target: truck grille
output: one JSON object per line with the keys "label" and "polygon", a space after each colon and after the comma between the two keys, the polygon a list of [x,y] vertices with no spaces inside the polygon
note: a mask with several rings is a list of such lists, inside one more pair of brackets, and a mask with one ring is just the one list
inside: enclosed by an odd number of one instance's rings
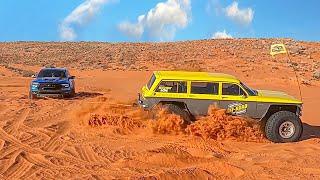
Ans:
{"label": "truck grille", "polygon": [[44,91],[50,90],[48,91],[57,90],[61,90],[61,86],[60,84],[48,83],[43,83],[45,84],[40,84],[39,86],[39,90]]}

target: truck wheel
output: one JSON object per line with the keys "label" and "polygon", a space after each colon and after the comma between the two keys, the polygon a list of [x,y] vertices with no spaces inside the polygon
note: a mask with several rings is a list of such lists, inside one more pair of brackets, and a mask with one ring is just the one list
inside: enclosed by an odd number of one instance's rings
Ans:
{"label": "truck wheel", "polygon": [[265,133],[267,138],[272,141],[278,143],[290,142],[294,142],[299,140],[302,134],[303,128],[300,118],[295,114],[291,112],[287,111],[279,111],[270,116],[270,117],[267,121],[265,127]]}
{"label": "truck wheel", "polygon": [[187,111],[183,109],[176,105],[172,104],[166,104],[162,106],[167,109],[169,113],[172,113],[178,115],[184,120],[184,124],[190,124],[191,122],[191,117]]}
{"label": "truck wheel", "polygon": [[29,93],[29,99],[37,99],[37,96],[33,94],[30,92]]}
{"label": "truck wheel", "polygon": [[75,89],[72,89],[70,96],[71,98],[74,97],[75,97],[76,93],[75,94]]}
{"label": "truck wheel", "polygon": [[75,91],[73,88],[70,93],[71,94],[63,95],[63,98],[73,98],[75,95]]}

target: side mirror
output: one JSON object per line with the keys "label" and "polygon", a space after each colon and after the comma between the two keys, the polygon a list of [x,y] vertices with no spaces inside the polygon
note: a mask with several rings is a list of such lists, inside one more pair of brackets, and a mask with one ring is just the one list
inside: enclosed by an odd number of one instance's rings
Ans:
{"label": "side mirror", "polygon": [[34,74],[30,77],[35,78],[36,78],[36,74]]}
{"label": "side mirror", "polygon": [[69,79],[75,79],[75,76],[70,76]]}
{"label": "side mirror", "polygon": [[242,94],[242,98],[245,99],[248,97],[245,93],[243,96]]}

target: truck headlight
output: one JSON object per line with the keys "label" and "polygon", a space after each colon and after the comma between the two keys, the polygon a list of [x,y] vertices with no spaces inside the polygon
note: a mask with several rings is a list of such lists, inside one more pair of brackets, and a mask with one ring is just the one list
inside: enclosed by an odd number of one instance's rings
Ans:
{"label": "truck headlight", "polygon": [[31,89],[36,90],[38,89],[39,85],[39,83],[33,82],[31,85]]}
{"label": "truck headlight", "polygon": [[64,88],[69,88],[71,86],[68,84],[62,84],[60,85]]}

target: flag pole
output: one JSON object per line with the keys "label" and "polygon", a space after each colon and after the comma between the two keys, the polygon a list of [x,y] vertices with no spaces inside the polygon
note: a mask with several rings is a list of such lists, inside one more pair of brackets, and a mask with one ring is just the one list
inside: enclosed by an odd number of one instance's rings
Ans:
{"label": "flag pole", "polygon": [[[299,79],[297,73],[293,65],[292,67],[295,74],[296,80],[298,84],[299,91],[300,95],[300,99],[302,103],[302,95]],[[288,49],[286,53],[290,63],[292,64],[293,61],[291,60],[289,51]]]}

